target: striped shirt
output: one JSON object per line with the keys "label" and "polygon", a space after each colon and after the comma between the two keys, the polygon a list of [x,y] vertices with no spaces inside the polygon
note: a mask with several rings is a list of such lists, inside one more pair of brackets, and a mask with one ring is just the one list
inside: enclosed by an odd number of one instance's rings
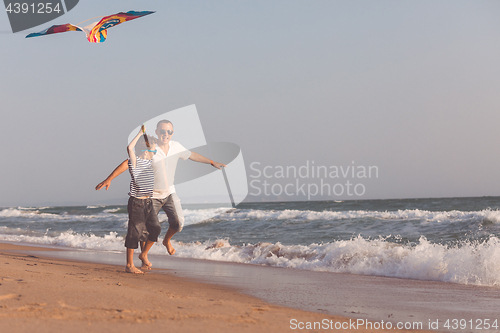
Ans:
{"label": "striped shirt", "polygon": [[129,196],[138,198],[143,197],[151,197],[153,193],[154,181],[154,174],[152,166],[152,160],[147,160],[137,157],[136,160],[136,166],[137,167],[133,168],[130,158],[128,161],[129,171],[131,175],[130,189]]}

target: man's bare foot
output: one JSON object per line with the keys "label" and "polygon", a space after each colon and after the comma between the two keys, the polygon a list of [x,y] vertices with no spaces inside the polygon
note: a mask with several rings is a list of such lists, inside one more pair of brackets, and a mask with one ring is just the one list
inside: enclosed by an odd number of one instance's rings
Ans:
{"label": "man's bare foot", "polygon": [[147,255],[141,253],[139,256],[139,258],[142,262],[142,264],[141,269],[146,270],[150,270],[152,266],[151,262],[149,262]]}
{"label": "man's bare foot", "polygon": [[126,266],[126,270],[125,271],[129,273],[138,274],[143,274],[145,273],[137,268],[138,267],[132,266]]}
{"label": "man's bare foot", "polygon": [[165,240],[164,239],[163,244],[167,249],[167,251],[170,255],[174,255],[176,251],[171,244],[169,240]]}

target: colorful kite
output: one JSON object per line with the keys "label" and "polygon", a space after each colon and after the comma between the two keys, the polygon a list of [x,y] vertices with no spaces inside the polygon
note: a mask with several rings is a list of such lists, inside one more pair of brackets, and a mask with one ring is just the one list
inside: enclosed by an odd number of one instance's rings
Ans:
{"label": "colorful kite", "polygon": [[89,42],[96,43],[105,42],[107,35],[107,29],[116,25],[147,15],[154,13],[154,11],[130,11],[125,13],[122,12],[104,17],[99,21],[84,27],[77,26],[86,21],[81,22],[77,25],[70,24],[56,25],[38,33],[32,33],[26,36],[26,38],[46,35],[71,31],[84,31]]}

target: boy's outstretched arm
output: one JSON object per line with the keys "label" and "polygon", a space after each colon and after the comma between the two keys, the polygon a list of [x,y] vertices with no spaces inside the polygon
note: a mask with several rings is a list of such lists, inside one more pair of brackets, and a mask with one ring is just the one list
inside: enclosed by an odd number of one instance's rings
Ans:
{"label": "boy's outstretched arm", "polygon": [[137,157],[134,150],[136,144],[139,139],[145,132],[145,127],[146,126],[142,125],[139,131],[132,141],[131,141],[127,147],[127,152],[133,168],[135,169],[136,165]]}
{"label": "boy's outstretched arm", "polygon": [[99,190],[103,187],[105,187],[107,191],[109,187],[112,180],[122,173],[128,170],[128,158],[121,163],[121,164],[117,166],[109,176],[103,181],[98,184],[94,189]]}
{"label": "boy's outstretched arm", "polygon": [[[112,180],[119,175],[128,169],[128,159],[122,162],[118,167],[114,169],[112,173],[103,181],[94,188],[99,191],[102,187],[105,187],[107,191],[109,187]],[[136,163],[136,156],[134,150],[136,144],[141,135],[145,133],[145,126],[143,125],[140,129],[138,134],[136,136],[130,143],[127,147],[127,152],[129,156],[133,166],[135,169]]]}

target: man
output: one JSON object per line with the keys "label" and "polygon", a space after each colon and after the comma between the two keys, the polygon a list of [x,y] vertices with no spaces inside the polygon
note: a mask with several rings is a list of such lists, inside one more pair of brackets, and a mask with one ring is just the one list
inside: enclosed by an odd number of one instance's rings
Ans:
{"label": "man", "polygon": [[[168,217],[169,227],[162,244],[166,247],[169,254],[172,255],[176,252],[170,241],[173,235],[182,230],[184,222],[184,218],[179,198],[175,192],[174,181],[176,167],[179,157],[184,160],[189,159],[193,161],[212,165],[214,167],[220,169],[227,166],[222,163],[215,162],[199,154],[185,149],[179,142],[171,141],[174,131],[173,124],[167,120],[162,120],[158,122],[155,132],[158,138],[157,145],[157,153],[154,155],[152,164],[154,173],[153,206],[156,215],[159,213],[160,209],[164,210]],[[97,185],[95,189],[99,190],[104,187],[108,190],[110,184],[113,179],[128,169],[128,160],[125,160],[103,181]],[[148,261],[147,254],[149,250],[154,243],[146,243],[145,245],[141,243],[141,248],[144,246],[141,256],[144,266],[150,267],[151,263]],[[156,220],[157,226],[151,221],[147,226],[148,230],[153,230],[161,228],[157,219]]]}

